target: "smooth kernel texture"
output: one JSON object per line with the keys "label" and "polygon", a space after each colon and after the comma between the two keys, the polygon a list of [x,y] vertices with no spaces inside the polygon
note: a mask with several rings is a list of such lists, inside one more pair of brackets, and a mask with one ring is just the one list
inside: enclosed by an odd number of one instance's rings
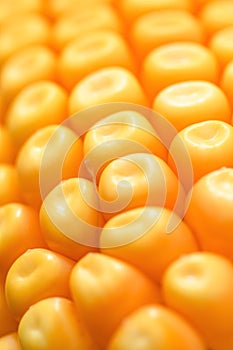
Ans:
{"label": "smooth kernel texture", "polygon": [[162,89],[172,84],[184,81],[193,80],[205,80],[214,83],[218,82],[219,68],[217,60],[214,54],[205,46],[197,43],[189,42],[176,42],[164,45],[163,45],[149,53],[144,60],[142,65],[141,74],[143,85],[149,97],[153,99]]}
{"label": "smooth kernel texture", "polygon": [[70,273],[75,262],[63,256],[49,250],[40,248],[35,248],[27,251],[17,258],[11,266],[6,277],[5,288],[5,293],[8,306],[15,318],[20,319],[23,315],[32,305],[41,300],[51,297],[65,297],[70,298],[69,281]]}
{"label": "smooth kernel texture", "polygon": [[222,89],[225,93],[231,105],[232,111],[233,109],[233,60],[229,62],[225,68],[222,75],[220,85]]}
{"label": "smooth kernel texture", "polygon": [[39,350],[52,350],[50,349],[63,350],[65,349],[74,350],[80,349],[85,350],[100,350],[94,343],[85,326],[81,320],[77,312],[74,304],[71,300],[64,298],[49,298],[40,301],[33,305],[31,307],[24,315],[20,321],[18,333],[20,342],[24,350],[38,350],[38,340],[39,342]]}
{"label": "smooth kernel texture", "polygon": [[210,120],[218,120],[229,123],[231,116],[231,108],[228,99],[222,90],[216,85],[210,82],[200,80],[198,81],[189,81],[173,84],[161,91],[155,98],[153,102],[153,110],[159,113],[169,121],[179,131],[190,125],[200,122]]}
{"label": "smooth kernel texture", "polygon": [[97,5],[107,4],[112,2],[112,0],[87,0],[84,2],[79,1],[75,0],[65,1],[67,0],[49,0],[46,4],[46,8],[45,10],[47,15],[53,20],[57,19],[64,14],[68,13],[77,12],[81,10],[87,10]]}
{"label": "smooth kernel texture", "polygon": [[222,29],[218,31],[212,36],[208,46],[209,46],[212,52],[216,55],[219,62],[222,68],[223,68],[232,60],[233,60],[233,25]]}
{"label": "smooth kernel texture", "polygon": [[10,333],[2,337],[0,337],[0,349],[3,350],[21,350],[21,347],[19,343],[18,336],[17,332],[13,332],[15,333]]}
{"label": "smooth kernel texture", "polygon": [[134,74],[124,68],[116,67],[111,67],[107,68],[101,69],[89,75],[78,83],[71,92],[69,103],[69,112],[72,114],[86,108],[100,104],[112,102],[124,102],[137,104],[147,106],[148,102],[144,92],[140,84]]}
{"label": "smooth kernel texture", "polygon": [[65,90],[57,84],[51,81],[40,81],[25,87],[17,96],[12,103],[7,113],[6,120],[6,125],[17,147],[21,146],[31,135],[39,129],[48,125],[61,123],[68,115],[67,104],[68,100],[68,96]]}
{"label": "smooth kernel texture", "polygon": [[[212,171],[220,169],[222,167],[233,167],[233,128],[230,124],[220,121],[209,120],[204,122],[196,123],[189,126],[180,131],[177,136],[173,140],[170,149],[173,154],[179,150],[178,144],[181,142],[187,147],[191,159],[194,175],[194,182],[198,181],[203,176]],[[176,167],[171,156],[169,154],[168,160],[168,164],[176,174]]]}
{"label": "smooth kernel texture", "polygon": [[130,110],[126,110],[111,114],[95,123],[89,129],[85,135],[84,140],[84,152],[85,160],[88,164],[98,184],[100,174],[107,164],[112,160],[125,155],[139,152],[152,153],[158,156],[164,160],[167,160],[167,150],[160,139],[151,123],[144,114]]}
{"label": "smooth kernel texture", "polygon": [[150,12],[138,18],[132,26],[130,33],[130,40],[139,58],[142,59],[152,50],[164,44],[172,42],[187,41],[204,43],[205,35],[201,23],[191,14],[186,11],[178,10],[162,10],[160,11]]}
{"label": "smooth kernel texture", "polygon": [[0,166],[0,206],[13,202],[23,202],[22,192],[20,186],[17,171],[14,165],[1,163]]}
{"label": "smooth kernel texture", "polygon": [[14,261],[26,251],[31,248],[42,247],[47,247],[42,237],[39,221],[38,215],[31,207],[21,204],[11,203],[0,207],[0,262],[1,270],[0,274],[6,275],[7,272]]}
{"label": "smooth kernel texture", "polygon": [[36,46],[31,46],[27,48],[23,49],[11,56],[3,66],[0,74],[2,95],[3,95],[3,108],[5,109],[17,94],[25,87],[31,84],[40,80],[55,80],[55,75],[56,57],[53,51],[46,47],[47,46],[38,45]]}
{"label": "smooth kernel texture", "polygon": [[109,343],[107,350],[120,350],[137,349],[140,345],[142,349],[148,349],[165,350],[169,349],[178,350],[206,350],[205,346],[200,336],[193,327],[176,313],[169,309],[162,306],[154,305],[150,305],[138,309],[127,317],[124,321],[117,329]]}
{"label": "smooth kernel texture", "polygon": [[38,44],[45,45],[49,44],[50,34],[50,27],[48,21],[42,16],[38,14],[28,13],[21,13],[19,17],[17,13],[8,20],[1,26],[0,47],[0,66],[9,59],[12,55],[29,46]]}
{"label": "smooth kernel texture", "polygon": [[233,291],[233,265],[229,260],[220,255],[212,254],[208,252],[200,252],[187,255],[177,260],[168,267],[163,277],[162,287],[165,304],[169,307],[175,310],[185,317],[195,328],[200,334],[205,342],[207,348],[218,350],[229,350],[233,348],[233,299],[231,298]]}
{"label": "smooth kernel texture", "polygon": [[15,15],[19,15],[27,13],[30,14],[30,13],[39,12],[42,10],[42,1],[44,0],[33,0],[35,1],[27,0],[22,0],[15,2],[15,0],[11,0],[5,1],[6,0],[1,0],[0,3],[0,22],[1,24],[8,20],[13,16]]}
{"label": "smooth kernel texture", "polygon": [[80,178],[71,178],[62,182],[51,191],[44,200],[40,210],[40,223],[42,231],[49,248],[76,261],[90,251],[96,251],[96,247],[98,247],[99,234],[98,229],[101,219],[98,209],[98,204],[94,184],[86,179]]}
{"label": "smooth kernel texture", "polygon": [[[149,277],[156,282],[160,282],[164,271],[170,263],[174,261],[182,255],[197,251],[198,246],[195,238],[188,226],[182,221],[171,211],[167,209],[159,207],[140,207],[115,216],[106,223],[102,230],[100,239],[101,253],[109,255],[121,259],[135,266]],[[175,223],[172,230],[168,234],[169,224]]]}
{"label": "smooth kernel texture", "polygon": [[[0,350],[233,350],[233,278],[232,274],[233,156],[233,55],[232,50],[233,0],[0,0],[0,263]],[[184,265],[181,275],[172,268],[180,263]]]}
{"label": "smooth kernel texture", "polygon": [[116,3],[119,8],[120,12],[124,17],[127,22],[132,23],[138,18],[147,13],[164,10],[182,10],[191,11],[193,7],[193,3],[192,0],[158,0],[154,1],[148,0],[140,1],[142,0],[120,0]]}
{"label": "smooth kernel texture", "polygon": [[233,241],[232,232],[233,218],[232,214],[233,202],[233,168],[229,168],[223,167],[204,176],[194,185],[189,206],[185,216],[185,220],[188,225],[193,231],[199,242],[202,250],[210,251],[222,254],[232,260],[233,260],[232,242]]}
{"label": "smooth kernel texture", "polygon": [[51,190],[63,180],[76,176],[83,157],[83,148],[81,139],[72,131],[64,126],[50,125],[40,129],[31,136],[23,145],[20,149],[16,161],[16,166],[20,185],[22,190],[22,194],[25,201],[27,203],[35,209],[39,210],[43,200],[50,190]]}
{"label": "smooth kernel texture", "polygon": [[132,54],[126,41],[122,37],[121,35],[114,31],[106,30],[96,30],[98,31],[88,33],[81,37],[72,40],[63,50],[58,60],[58,69],[60,81],[66,88],[70,90],[82,79],[89,74],[99,69],[112,66],[119,66],[134,71],[134,63]]}
{"label": "smooth kernel texture", "polygon": [[[70,285],[73,299],[77,308],[87,325],[93,338],[97,343],[101,349],[105,348],[109,340],[116,328],[126,316],[141,306],[150,303],[157,303],[160,299],[158,287],[139,271],[132,266],[125,263],[120,260],[97,253],[89,253],[77,262],[73,269],[71,274]],[[121,304],[119,308],[119,300]]]}
{"label": "smooth kernel texture", "polygon": [[202,9],[199,15],[199,17],[205,28],[210,37],[212,35],[223,28],[233,25],[233,2],[230,0],[213,0],[215,1],[210,1],[205,4]]}
{"label": "smooth kernel texture", "polygon": [[106,218],[111,217],[121,212],[134,208],[142,206],[159,206],[173,209],[177,199],[178,193],[180,189],[178,179],[168,166],[162,159],[151,154],[139,153],[134,153],[114,160],[107,165],[100,176],[99,187],[100,198],[106,201],[100,204]]}
{"label": "smooth kernel texture", "polygon": [[78,38],[82,38],[85,34],[89,33],[93,33],[100,29],[114,30],[112,31],[122,32],[122,24],[120,19],[116,13],[109,5],[105,4],[99,5],[97,6],[91,6],[85,9],[81,10],[73,11],[65,13],[56,21],[52,31],[53,44],[56,49],[59,50],[63,49],[72,39]]}

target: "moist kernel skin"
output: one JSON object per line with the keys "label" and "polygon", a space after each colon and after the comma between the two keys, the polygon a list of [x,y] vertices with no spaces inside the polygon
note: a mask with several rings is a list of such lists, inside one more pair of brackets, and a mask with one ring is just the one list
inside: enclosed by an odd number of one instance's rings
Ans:
{"label": "moist kernel skin", "polygon": [[137,350],[208,350],[233,350],[233,268],[233,220],[233,53],[232,48],[233,0],[86,0],[0,0],[0,205],[0,350]]}

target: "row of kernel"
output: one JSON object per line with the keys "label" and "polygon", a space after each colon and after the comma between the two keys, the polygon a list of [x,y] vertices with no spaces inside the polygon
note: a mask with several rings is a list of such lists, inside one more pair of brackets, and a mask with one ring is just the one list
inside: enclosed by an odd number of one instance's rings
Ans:
{"label": "row of kernel", "polygon": [[[47,75],[43,67],[40,79],[55,79],[58,73],[58,79],[69,89],[90,73],[99,69],[103,64],[122,66],[135,72],[135,63],[133,61],[129,43],[125,40],[117,33],[120,29],[121,25],[121,21],[113,8],[106,4],[102,4],[97,6],[94,10],[79,10],[80,12],[70,14],[70,11],[64,15],[64,30],[61,31],[62,35],[68,31],[68,37],[60,40],[70,42],[67,48],[66,44],[58,60],[59,67],[56,76],[54,71]],[[175,9],[177,10],[164,10],[150,13],[144,16],[152,16],[152,20],[157,19],[157,24],[162,29],[166,27],[168,31],[165,36],[159,44],[160,45],[168,40],[174,41],[175,40],[203,41],[201,22],[187,12]],[[17,67],[14,68],[14,62],[3,67],[2,79],[3,89],[3,99],[7,101],[12,99],[22,87],[38,79],[40,70],[37,66],[33,67],[33,63],[37,61],[37,57],[40,57],[40,52],[31,57],[24,59],[18,58],[21,63],[18,70],[21,70],[25,81],[18,87],[13,86],[9,86],[11,81],[12,68],[17,75]],[[211,57],[205,61],[200,66],[195,57],[189,57],[190,48],[187,53],[187,60],[185,50],[180,60],[180,64],[189,60],[190,62],[184,70],[184,76],[178,72],[176,76],[180,75],[179,80],[185,80],[198,79],[209,80],[217,83],[218,65],[215,58]],[[146,84],[145,88],[150,96],[151,87],[147,79],[147,74],[154,88],[158,79],[153,78],[154,65],[156,66],[157,60],[148,55],[140,68],[141,72],[138,77],[144,80],[143,76],[145,75]],[[23,66],[29,67],[32,63],[32,72],[29,71],[29,75],[36,72],[35,77],[27,80],[23,71]],[[193,74],[189,73],[193,66],[193,60],[198,66],[193,70]],[[145,42],[143,42],[138,47],[141,55]],[[155,44],[152,39],[152,43],[147,50],[152,50],[153,45],[157,45],[155,40]],[[213,64],[217,65],[212,74],[210,69]],[[76,31],[74,30],[71,19],[72,15],[74,18],[74,26],[76,26]],[[54,27],[54,31],[58,24],[62,19],[59,18]],[[87,25],[88,17],[93,28]],[[39,33],[42,37],[40,38],[43,44],[43,36],[40,32],[40,28]],[[171,84],[177,80],[172,80],[166,84]],[[210,71],[209,76],[206,76],[206,71]],[[143,15],[137,20],[142,21]],[[92,30],[97,30],[98,32],[94,34]],[[170,72],[165,73],[165,79]],[[35,40],[34,44],[38,42],[35,35]],[[80,34],[84,35],[84,38],[80,38]],[[75,36],[75,42],[72,41],[73,36]],[[48,59],[45,66],[49,66]],[[29,32],[30,24],[26,31]],[[31,40],[24,45],[29,45]],[[176,31],[177,28],[177,35],[173,36]],[[163,30],[161,30],[162,36],[164,36]],[[179,63],[179,57],[175,64]],[[208,70],[204,69],[208,64]],[[228,63],[231,56],[227,58]],[[21,81],[20,77],[16,80]],[[59,39],[59,30],[57,36]],[[205,47],[205,51],[209,50]],[[164,84],[159,89],[163,88]],[[149,68],[143,68],[149,66]]]}

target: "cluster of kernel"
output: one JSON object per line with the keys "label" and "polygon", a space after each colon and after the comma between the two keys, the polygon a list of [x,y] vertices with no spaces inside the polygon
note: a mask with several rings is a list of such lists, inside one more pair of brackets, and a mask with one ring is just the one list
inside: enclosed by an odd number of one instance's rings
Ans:
{"label": "cluster of kernel", "polygon": [[[233,345],[233,50],[233,0],[91,0],[0,0],[0,312],[0,350],[126,350],[139,348],[143,350],[233,350]],[[162,139],[155,133],[156,122],[165,120],[177,131],[168,144],[164,144],[167,124]],[[74,123],[86,121],[79,138],[68,126],[72,115]],[[185,204],[181,218],[174,210],[178,195]],[[177,218],[172,233],[166,234],[171,217]],[[191,192],[188,169],[191,163],[194,186]],[[84,160],[96,171],[94,182]],[[124,179],[126,178],[132,191],[130,201]],[[155,114],[146,118],[150,107]],[[110,105],[114,102],[123,104],[118,108]]]}

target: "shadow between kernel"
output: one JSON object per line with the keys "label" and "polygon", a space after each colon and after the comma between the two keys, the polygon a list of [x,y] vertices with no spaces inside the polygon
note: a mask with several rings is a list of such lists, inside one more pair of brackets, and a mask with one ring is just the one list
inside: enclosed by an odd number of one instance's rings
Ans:
{"label": "shadow between kernel", "polygon": [[[75,214],[69,206],[63,193],[61,193],[63,200],[63,204],[67,211],[68,215],[66,222],[60,220],[56,213],[53,212],[54,208],[46,207],[46,198],[51,189],[57,184],[62,181],[62,165],[67,154],[72,145],[77,139],[82,137],[97,123],[104,118],[116,113],[126,111],[135,112],[144,116],[152,126],[155,134],[161,141],[168,151],[172,142],[178,133],[172,124],[159,114],[146,107],[129,103],[115,102],[117,103],[108,103],[92,107],[81,111],[68,118],[57,127],[67,127],[72,133],[71,140],[61,152],[61,160],[50,169],[49,160],[56,147],[57,128],[47,144],[42,158],[39,177],[41,194],[45,208],[50,219],[59,231],[72,240],[83,245],[93,247],[100,247],[99,237],[103,229],[102,227],[94,226],[84,221]],[[178,154],[171,154],[177,167],[178,179],[187,194],[185,204],[181,196],[181,189],[180,185],[176,201],[166,228],[166,234],[172,233],[182,220],[185,214],[189,204],[193,185],[193,173],[192,164],[187,149],[180,139],[178,139],[179,150]],[[159,219],[164,208],[163,206],[157,207],[157,216],[150,219],[144,227],[143,232],[135,233],[132,225],[140,225],[140,220],[144,220],[145,213],[144,209],[134,223],[129,223],[123,227],[132,228],[132,235],[125,240],[124,238],[114,246],[125,245],[138,239],[147,233],[156,223]],[[79,177],[87,177],[87,172],[89,175],[89,180],[94,184],[97,205],[96,210],[102,212],[107,205],[99,198],[95,175],[99,168],[92,170],[84,159],[77,175]],[[144,146],[134,141],[126,140],[122,139],[121,142],[125,142],[125,148],[129,148],[134,144],[132,148],[143,153],[152,153]],[[144,208],[152,207],[151,195],[149,194]],[[107,202],[108,210],[115,212]],[[123,155],[119,154],[115,154],[115,158]],[[150,131],[139,126],[146,132]],[[69,222],[69,231],[68,233],[67,222]],[[81,232],[85,232],[84,236]],[[111,244],[111,248],[115,247]],[[77,238],[77,231],[79,232]],[[107,248],[106,246],[100,248]]]}

